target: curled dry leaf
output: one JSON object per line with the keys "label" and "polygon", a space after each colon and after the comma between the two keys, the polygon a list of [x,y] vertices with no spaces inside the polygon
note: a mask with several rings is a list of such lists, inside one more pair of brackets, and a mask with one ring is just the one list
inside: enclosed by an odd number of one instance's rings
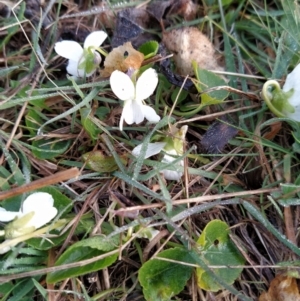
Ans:
{"label": "curled dry leaf", "polygon": [[287,275],[278,275],[271,281],[270,286],[268,292],[264,292],[259,298],[259,301],[300,301],[300,296],[296,278],[291,277]]}
{"label": "curled dry leaf", "polygon": [[178,73],[184,76],[188,75],[192,75],[194,73],[192,65],[192,61],[196,61],[200,68],[204,69],[213,70],[223,70],[223,68],[219,65],[215,54],[215,50],[212,44],[207,37],[203,34],[198,29],[194,27],[189,28],[175,29],[171,31],[165,32],[163,34],[163,41],[166,46],[174,55],[174,59]]}
{"label": "curled dry leaf", "polygon": [[142,63],[144,59],[144,55],[138,51],[133,48],[130,42],[128,42],[123,45],[113,49],[107,56],[104,63],[104,70],[101,71],[101,77],[109,77],[114,70],[118,70],[124,72],[126,72],[130,67],[136,70],[140,68]]}

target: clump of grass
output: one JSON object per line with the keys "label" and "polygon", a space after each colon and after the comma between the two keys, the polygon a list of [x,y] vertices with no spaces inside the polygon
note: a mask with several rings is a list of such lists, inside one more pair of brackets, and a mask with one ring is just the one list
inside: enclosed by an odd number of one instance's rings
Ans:
{"label": "clump of grass", "polygon": [[[122,108],[110,89],[108,80],[96,76],[77,82],[66,78],[65,61],[55,55],[54,44],[60,38],[82,41],[89,32],[101,29],[106,30],[110,38],[114,29],[103,26],[89,2],[77,5],[72,1],[56,3],[52,1],[41,11],[35,4],[22,2],[10,7],[0,6],[1,41],[0,100],[0,140],[2,152],[0,159],[0,188],[4,191],[41,179],[47,179],[56,172],[76,167],[80,169],[81,175],[64,183],[54,182],[46,186],[61,200],[60,216],[66,221],[64,230],[55,232],[45,238],[34,238],[13,252],[1,256],[0,266],[1,296],[17,300],[28,298],[56,300],[71,297],[92,300],[143,300],[143,292],[138,280],[138,271],[147,259],[168,248],[193,245],[209,221],[219,219],[230,225],[232,240],[246,259],[244,270],[233,285],[216,293],[207,292],[197,287],[194,274],[178,297],[184,300],[243,300],[256,299],[268,286],[274,275],[283,268],[295,269],[300,252],[297,246],[298,236],[297,230],[299,166],[298,149],[288,123],[273,116],[261,101],[259,93],[266,78],[282,79],[299,61],[299,7],[296,2],[286,1],[220,1],[206,0],[200,7],[204,14],[196,19],[182,24],[200,27],[224,56],[224,75],[228,80],[228,86],[242,93],[230,93],[225,103],[204,108],[191,117],[185,111],[198,105],[186,96],[169,114],[179,90],[160,76],[159,86],[153,99],[156,109],[164,118],[155,126],[146,125],[126,126],[121,133],[118,126]],[[157,135],[172,135],[165,129],[175,121],[189,126],[185,144],[186,153],[176,160],[185,160],[184,176],[180,182],[165,181],[159,172],[166,167],[155,159],[132,158],[130,151],[143,140],[146,144]],[[208,154],[202,151],[200,141],[214,120],[229,124],[239,131],[220,154]],[[100,167],[106,172],[88,170],[82,155],[99,149],[105,158]],[[75,245],[84,250],[75,262],[66,260],[60,265],[53,265],[64,252]],[[59,280],[58,272],[74,268],[87,271],[64,281],[45,282],[45,276]],[[160,231],[154,242],[130,234],[132,230],[138,233],[148,225]],[[26,193],[4,199],[1,205],[17,210]],[[119,9],[139,6],[141,2],[124,2],[119,6],[116,1],[109,1],[107,13],[115,12]],[[103,236],[110,238],[88,246],[80,245],[81,240]],[[176,18],[172,27],[176,28],[182,20]],[[133,220],[128,217],[129,212],[137,214]],[[105,260],[111,260],[111,264],[104,265]],[[98,264],[98,269],[88,268]]]}

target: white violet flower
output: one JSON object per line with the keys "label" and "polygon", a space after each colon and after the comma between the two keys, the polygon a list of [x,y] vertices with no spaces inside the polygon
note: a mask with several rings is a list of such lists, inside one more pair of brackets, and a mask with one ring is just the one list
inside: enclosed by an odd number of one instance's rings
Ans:
{"label": "white violet flower", "polygon": [[[26,198],[18,212],[8,211],[5,209],[0,207],[0,222],[6,222],[13,221],[5,227],[5,238],[8,240],[30,233],[41,227],[51,221],[57,214],[58,210],[54,206],[54,201],[52,195],[48,193],[44,192],[37,192],[32,194]],[[0,253],[5,253],[11,248],[5,248],[1,249],[1,244],[0,247]]]}
{"label": "white violet flower", "polygon": [[153,68],[149,68],[141,74],[141,75],[137,80],[136,85],[128,75],[120,71],[116,70],[111,74],[110,81],[111,88],[114,93],[120,100],[124,101],[124,105],[122,113],[120,120],[120,130],[123,131],[123,121],[130,125],[134,123],[138,124],[142,122],[146,118],[149,122],[155,123],[159,121],[160,117],[156,113],[154,109],[147,105],[142,101],[152,95],[158,83],[158,77],[156,72]]}
{"label": "white violet flower", "polygon": [[107,34],[103,31],[96,31],[91,33],[86,37],[83,49],[80,44],[74,41],[64,40],[55,44],[55,50],[57,54],[67,59],[69,59],[67,67],[67,72],[73,76],[77,77],[90,76],[95,72],[97,67],[101,61],[101,56],[96,50],[103,52],[98,48],[104,41],[107,37]]}
{"label": "white violet flower", "polygon": [[286,116],[297,121],[300,121],[300,64],[298,64],[292,72],[287,76],[285,84],[283,86],[282,90],[287,93],[288,93],[292,92],[291,96],[288,99],[289,104],[293,107],[294,111],[295,112],[286,112]]}
{"label": "white violet flower", "polygon": [[[174,127],[170,129],[173,131],[173,138],[168,137],[164,139],[166,142],[159,142],[149,143],[147,147],[146,152],[144,157],[145,159],[164,151],[165,153],[161,161],[161,162],[166,163],[171,163],[175,160],[177,156],[183,156],[183,149],[185,137],[186,133],[188,129],[188,126],[183,126],[179,129]],[[167,169],[161,170],[165,179],[168,180],[174,180],[179,181],[183,174],[179,169],[184,166],[184,162],[185,161],[181,160],[173,164],[174,170]],[[140,155],[143,144],[140,144],[133,149],[132,153],[136,158]]]}
{"label": "white violet flower", "polygon": [[269,80],[264,84],[262,92],[262,97],[266,102],[269,108],[276,116],[281,117],[287,117],[296,121],[300,123],[300,65],[299,63],[291,73],[287,75],[286,81],[281,91],[280,86],[278,82],[274,80]]}

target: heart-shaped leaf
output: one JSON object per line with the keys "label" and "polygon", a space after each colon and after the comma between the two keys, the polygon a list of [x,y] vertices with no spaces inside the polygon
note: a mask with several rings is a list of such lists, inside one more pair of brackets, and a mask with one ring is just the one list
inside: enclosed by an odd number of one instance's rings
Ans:
{"label": "heart-shaped leaf", "polygon": [[[108,252],[116,248],[120,238],[116,236],[108,240],[105,236],[95,236],[78,242],[74,244],[65,251],[58,259],[55,264],[57,266],[80,261],[88,259],[99,256]],[[100,270],[111,265],[118,258],[118,253],[108,256],[95,262],[90,263],[82,266],[79,263],[77,267],[63,270],[59,270],[48,274],[47,277],[47,283],[55,283],[64,279],[81,275]]]}
{"label": "heart-shaped leaf", "polygon": [[[95,171],[103,173],[110,172],[114,172],[112,171],[118,170],[118,166],[113,156],[108,156],[104,155],[101,151],[93,151],[86,153],[82,156],[85,162],[87,167]],[[121,162],[125,165],[127,164],[127,154],[123,155],[121,155],[120,158]]]}
{"label": "heart-shaped leaf", "polygon": [[[214,220],[208,223],[197,242],[199,246],[201,254],[203,254],[203,258],[208,265],[213,266],[226,266],[223,268],[212,268],[213,271],[225,282],[230,285],[235,281],[242,271],[242,268],[234,268],[234,266],[243,265],[245,261],[243,257],[230,239],[229,234],[229,227],[226,223],[219,220]],[[215,280],[215,279],[208,274],[201,268],[197,268],[196,270],[198,286],[204,290],[213,291],[219,291],[222,287]]]}
{"label": "heart-shaped leaf", "polygon": [[[193,268],[184,264],[187,263],[194,263],[194,261],[187,250],[182,248],[172,248],[174,249],[169,249],[158,254],[157,258],[148,261],[139,269],[139,280],[143,288],[144,297],[148,301],[168,301],[175,295],[182,291],[188,280],[191,276]],[[178,263],[157,259],[160,258],[170,259],[173,261],[177,261]]]}
{"label": "heart-shaped leaf", "polygon": [[[218,88],[218,86],[228,86],[224,79],[210,71],[203,69],[199,68],[197,63],[193,61],[193,66],[195,75],[198,81],[194,83],[199,93],[201,93],[201,105],[202,107],[215,104],[221,103],[227,98],[229,94],[226,90]],[[214,89],[211,92],[203,93],[202,92],[209,89]]]}

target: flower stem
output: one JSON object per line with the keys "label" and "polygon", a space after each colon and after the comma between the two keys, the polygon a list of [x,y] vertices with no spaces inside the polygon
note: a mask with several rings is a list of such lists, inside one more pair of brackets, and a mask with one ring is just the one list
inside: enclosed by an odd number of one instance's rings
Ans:
{"label": "flower stem", "polygon": [[272,87],[276,90],[282,91],[281,90],[281,88],[278,82],[274,80],[268,80],[263,86],[262,93],[262,97],[271,111],[278,117],[285,117],[285,115],[274,107],[272,103],[272,92],[271,92],[268,90]]}
{"label": "flower stem", "polygon": [[10,248],[21,242],[25,241],[31,238],[40,236],[40,235],[48,232],[54,229],[60,228],[64,226],[67,222],[67,220],[66,219],[62,219],[55,222],[55,223],[45,227],[39,229],[35,231],[18,237],[11,239],[5,241],[0,244],[0,253],[1,255],[1,250],[8,248]]}
{"label": "flower stem", "polygon": [[108,54],[105,50],[99,47],[95,48],[95,49],[104,56],[106,57]]}

